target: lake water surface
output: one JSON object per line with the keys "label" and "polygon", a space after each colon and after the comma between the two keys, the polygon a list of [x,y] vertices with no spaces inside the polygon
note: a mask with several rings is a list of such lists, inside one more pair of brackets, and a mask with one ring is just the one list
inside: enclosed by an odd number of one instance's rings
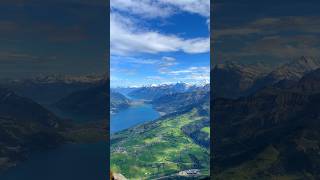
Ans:
{"label": "lake water surface", "polygon": [[6,172],[0,176],[0,180],[106,180],[107,178],[107,147],[105,141],[100,143],[88,144],[70,144],[64,145],[56,149],[34,154],[27,160],[10,169]]}
{"label": "lake water surface", "polygon": [[134,126],[145,122],[154,120],[160,117],[159,113],[151,107],[153,106],[149,104],[139,104],[129,107],[129,108],[119,112],[119,113],[111,115],[111,120],[110,125],[111,133],[114,133]]}
{"label": "lake water surface", "polygon": [[[0,175],[0,180],[103,180],[107,179],[108,172],[107,167],[107,149],[106,142],[100,142],[102,143],[86,144],[66,144],[56,149],[48,150],[49,151],[35,153],[27,160],[10,169],[5,173]],[[150,104],[138,103],[118,113],[111,116],[111,133],[123,130],[148,121],[154,120],[160,116],[158,112],[154,110]]]}
{"label": "lake water surface", "polygon": [[[106,142],[101,142],[99,143],[73,144],[65,144],[55,149],[48,150],[43,152],[35,152],[25,161],[20,163],[15,167],[10,168],[9,170],[0,175],[0,180],[106,180],[108,175],[107,164],[108,163],[107,156],[108,147]],[[80,115],[66,116],[66,114],[60,113],[55,109],[54,113],[63,118],[70,118],[80,123],[95,120],[94,118],[82,116]]]}

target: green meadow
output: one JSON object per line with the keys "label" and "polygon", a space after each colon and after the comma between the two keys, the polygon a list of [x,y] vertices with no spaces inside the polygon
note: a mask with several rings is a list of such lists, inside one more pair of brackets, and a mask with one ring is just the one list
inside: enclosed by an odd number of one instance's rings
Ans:
{"label": "green meadow", "polygon": [[[189,169],[200,169],[203,176],[210,174],[209,173],[209,168],[210,160],[209,149],[203,147],[197,144],[181,130],[182,127],[197,121],[201,121],[204,117],[199,116],[197,110],[195,109],[187,113],[166,118],[144,124],[138,126],[112,135],[111,140],[111,171],[119,173],[130,179],[149,179],[166,176],[171,176],[181,171]],[[204,127],[202,131],[210,133],[209,127]]]}

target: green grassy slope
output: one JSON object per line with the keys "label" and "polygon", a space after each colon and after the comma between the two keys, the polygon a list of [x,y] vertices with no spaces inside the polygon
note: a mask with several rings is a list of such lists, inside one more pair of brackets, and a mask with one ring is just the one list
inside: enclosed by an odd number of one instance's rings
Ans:
{"label": "green grassy slope", "polygon": [[312,175],[307,173],[303,171],[299,172],[295,172],[287,173],[289,172],[281,173],[276,173],[274,172],[281,161],[281,155],[278,149],[271,145],[267,147],[253,159],[242,164],[236,167],[228,169],[218,174],[215,174],[215,180],[223,180],[227,179],[232,180],[245,180],[249,179],[260,180],[294,180],[309,179],[311,180],[316,179]]}
{"label": "green grassy slope", "polygon": [[141,125],[112,135],[111,140],[111,171],[119,173],[130,179],[150,179],[167,175],[171,175],[177,173],[182,170],[190,169],[194,168],[201,169],[203,175],[209,175],[209,149],[197,144],[181,130],[182,127],[198,121],[201,122],[205,117],[199,115],[198,110],[194,109],[181,115],[176,115],[160,120]]}

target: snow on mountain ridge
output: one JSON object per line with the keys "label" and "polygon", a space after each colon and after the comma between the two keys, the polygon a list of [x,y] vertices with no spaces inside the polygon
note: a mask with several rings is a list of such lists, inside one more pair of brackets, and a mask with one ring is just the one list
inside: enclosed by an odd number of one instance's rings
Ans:
{"label": "snow on mountain ridge", "polygon": [[270,76],[275,77],[273,78],[281,80],[286,79],[299,79],[305,74],[316,69],[320,68],[320,60],[314,57],[310,57],[302,56],[299,60],[288,63],[278,68],[272,72],[271,72]]}

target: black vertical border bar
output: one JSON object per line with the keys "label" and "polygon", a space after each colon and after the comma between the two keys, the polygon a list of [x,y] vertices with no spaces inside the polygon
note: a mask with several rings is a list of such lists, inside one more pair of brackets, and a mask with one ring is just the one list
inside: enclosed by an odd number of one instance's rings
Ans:
{"label": "black vertical border bar", "polygon": [[210,30],[209,28],[210,34],[210,179],[214,179],[213,171],[214,161],[214,135],[213,135],[215,131],[214,130],[214,123],[213,104],[214,97],[213,86],[214,88],[213,83],[214,83],[213,78],[214,58],[214,51],[213,47],[214,41],[213,35],[214,31],[214,0],[210,0]]}
{"label": "black vertical border bar", "polygon": [[107,30],[105,31],[107,32],[106,39],[106,61],[107,75],[106,73],[107,79],[107,90],[106,90],[108,94],[108,102],[105,102],[108,104],[107,109],[106,131],[107,135],[106,140],[106,154],[107,152],[106,161],[107,167],[106,171],[107,175],[106,174],[107,179],[110,179],[110,0],[105,0],[107,1],[106,4],[106,26]]}

